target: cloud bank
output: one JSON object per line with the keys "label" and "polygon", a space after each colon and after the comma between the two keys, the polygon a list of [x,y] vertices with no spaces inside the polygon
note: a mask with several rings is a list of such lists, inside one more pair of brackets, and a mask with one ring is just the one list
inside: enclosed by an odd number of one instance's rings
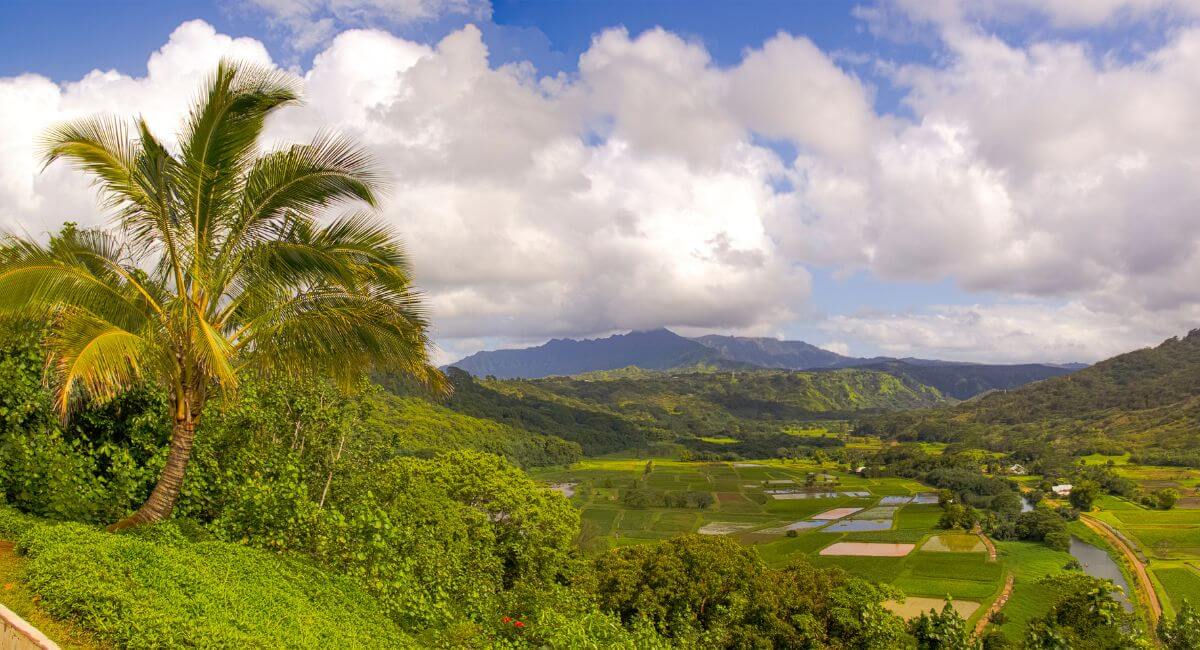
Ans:
{"label": "cloud bank", "polygon": [[[598,33],[572,73],[545,77],[528,64],[492,65],[479,30],[469,25],[432,44],[408,41],[380,30],[349,29],[332,36],[301,75],[307,102],[268,124],[269,141],[283,144],[331,126],[364,140],[394,175],[383,214],[405,234],[448,357],[484,338],[521,341],[666,325],[696,331],[778,332],[809,312],[810,267],[866,271],[881,281],[946,280],[986,297],[975,307],[931,305],[915,312],[841,314],[822,324],[844,348],[1002,361],[1091,360],[1185,331],[1200,322],[1200,127],[1200,29],[1183,24],[1141,57],[1113,59],[1070,40],[1009,44],[979,26],[1001,13],[970,15],[948,2],[941,14],[895,2],[863,15],[877,23],[898,12],[928,24],[944,52],[935,66],[876,62],[903,98],[903,110],[890,114],[876,110],[875,87],[803,37],[782,33],[747,51],[736,66],[716,66],[702,45],[661,29],[632,35],[619,28]],[[173,135],[200,80],[222,55],[272,64],[263,44],[220,34],[199,21],[182,24],[150,59],[145,78],[98,70],[79,80],[57,83],[36,74],[0,79],[0,227],[39,235],[67,220],[102,223],[85,178],[55,165],[41,173],[35,157],[36,134],[55,121],[98,111],[145,116],[161,136]],[[1186,12],[1188,3],[1115,3],[1108,13],[1079,14],[1066,1],[1048,5],[1051,19],[1095,24],[1135,11]],[[308,17],[335,11],[337,3],[314,3]],[[1007,11],[1043,11],[1016,2]]]}

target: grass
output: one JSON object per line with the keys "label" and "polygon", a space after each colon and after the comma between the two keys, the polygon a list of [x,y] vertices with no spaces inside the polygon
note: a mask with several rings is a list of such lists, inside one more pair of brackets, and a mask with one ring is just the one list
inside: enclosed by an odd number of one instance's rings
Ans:
{"label": "grass", "polygon": [[57,619],[49,615],[37,602],[38,596],[26,585],[22,581],[26,560],[16,554],[11,542],[0,542],[0,603],[22,617],[65,650],[85,650],[108,647],[88,632],[69,622]]}
{"label": "grass", "polygon": [[[749,527],[731,533],[732,538],[755,550],[767,565],[780,567],[801,556],[819,566],[836,566],[867,579],[896,585],[911,595],[979,601],[983,608],[998,594],[1004,578],[1002,563],[988,562],[986,553],[913,553],[901,558],[819,556],[820,549],[839,541],[920,544],[937,530],[942,508],[929,504],[879,506],[883,496],[908,496],[933,490],[908,478],[865,478],[825,465],[808,462],[756,460],[739,467],[732,463],[688,463],[655,459],[652,472],[645,476],[646,459],[615,458],[587,459],[571,468],[532,472],[537,478],[551,482],[577,482],[584,497],[576,502],[585,520],[594,521],[609,538],[610,547],[641,543],[691,532],[711,522],[746,523]],[[714,495],[716,502],[710,509],[653,508],[635,510],[623,507],[618,496],[643,476],[650,488],[664,490],[699,489]],[[858,516],[895,520],[891,530],[833,533],[819,529],[797,531],[795,537],[787,537],[780,528],[835,508],[865,508]],[[792,481],[770,484],[769,489],[802,489],[809,474],[830,475],[837,482],[822,489],[835,492],[862,491],[870,494],[866,497],[843,496],[815,499],[765,499],[763,481]]]}
{"label": "grass", "polygon": [[1195,605],[1200,605],[1200,576],[1194,568],[1183,566],[1175,566],[1173,567],[1159,567],[1153,568],[1153,573],[1167,594],[1173,611],[1178,611],[1184,599]]}
{"label": "grass", "polygon": [[303,563],[236,544],[220,542],[189,542],[170,524],[160,528],[153,541],[130,535],[108,534],[79,524],[49,524],[0,510],[0,533],[18,536],[18,549],[26,554],[22,581],[51,615],[88,630],[100,640],[124,648],[197,647],[283,647],[306,648],[349,647],[382,648],[415,646],[384,613],[377,602],[349,579],[330,574]]}
{"label": "grass", "polygon": [[1015,576],[1014,590],[1003,611],[1008,620],[999,629],[1015,644],[1023,639],[1028,622],[1046,614],[1057,596],[1052,587],[1038,582],[1044,577],[1064,572],[1064,566],[1072,559],[1068,553],[1054,550],[1041,543],[1011,541],[1007,542],[995,542],[1000,560]]}

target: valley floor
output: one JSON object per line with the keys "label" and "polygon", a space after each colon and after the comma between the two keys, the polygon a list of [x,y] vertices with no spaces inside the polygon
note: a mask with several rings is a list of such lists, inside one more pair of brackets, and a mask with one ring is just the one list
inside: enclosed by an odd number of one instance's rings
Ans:
{"label": "valley floor", "polygon": [[[1065,571],[1072,555],[1030,542],[981,540],[972,533],[950,533],[937,528],[941,512],[931,488],[911,480],[896,478],[865,478],[830,465],[805,461],[687,462],[665,459],[613,457],[585,460],[573,466],[535,472],[536,477],[559,486],[581,510],[586,545],[593,550],[652,542],[687,533],[728,535],[755,549],[767,564],[781,567],[799,555],[818,566],[838,566],[852,573],[899,588],[910,600],[894,608],[907,617],[950,598],[971,626],[982,631],[992,608],[1003,612],[1001,630],[1014,642],[1021,641],[1027,622],[1046,613],[1051,596],[1038,581]],[[1172,615],[1184,598],[1200,603],[1200,510],[1149,510],[1125,499],[1103,497],[1092,517],[1111,526],[1149,561],[1146,572],[1167,615]],[[707,508],[630,504],[625,496],[633,486],[655,497],[702,492],[713,494],[713,504]],[[1128,584],[1139,585],[1137,567],[1126,560],[1111,540],[1078,522],[1070,530],[1083,541],[1104,548],[1121,567]],[[1145,594],[1133,595],[1145,619],[1157,620],[1157,612]],[[1200,471],[1179,470],[1173,474],[1185,490],[1200,480]],[[1143,475],[1164,481],[1162,468],[1139,468]]]}

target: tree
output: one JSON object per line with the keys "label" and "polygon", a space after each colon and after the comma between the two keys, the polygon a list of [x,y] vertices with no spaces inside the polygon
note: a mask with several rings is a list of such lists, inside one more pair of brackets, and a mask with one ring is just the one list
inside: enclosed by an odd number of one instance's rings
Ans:
{"label": "tree", "polygon": [[1154,493],[1155,500],[1157,507],[1164,510],[1168,510],[1174,507],[1178,501],[1180,496],[1178,491],[1172,488],[1163,488]]}
{"label": "tree", "polygon": [[1159,622],[1158,634],[1163,646],[1169,650],[1200,650],[1200,615],[1185,598],[1173,621],[1164,616]]}
{"label": "tree", "polygon": [[973,640],[971,632],[962,616],[955,610],[950,600],[947,599],[941,612],[927,611],[909,623],[909,632],[916,638],[918,650],[973,650],[979,647],[979,643]]}
{"label": "tree", "polygon": [[1074,485],[1069,496],[1069,501],[1071,505],[1082,512],[1089,512],[1092,508],[1095,500],[1100,494],[1100,486],[1092,480],[1083,480]]}
{"label": "tree", "polygon": [[346,386],[374,367],[402,371],[442,391],[446,381],[430,363],[425,316],[398,238],[367,211],[353,212],[320,226],[313,215],[350,202],[373,208],[381,177],[369,154],[348,139],[324,134],[312,142],[259,155],[256,145],[267,115],[299,100],[294,85],[285,74],[223,61],[208,81],[182,130],[178,153],[168,150],[141,119],[131,123],[98,116],[54,126],[44,137],[44,163],[65,160],[92,176],[119,229],[114,232],[68,229],[47,245],[10,235],[0,247],[0,311],[49,322],[47,378],[54,388],[57,408],[64,417],[82,400],[109,400],[136,382],[160,385],[168,394],[172,425],[167,461],[149,498],[133,514],[113,525],[116,529],[168,518],[182,486],[203,406],[212,397],[235,393],[240,373],[287,376],[326,373]]}

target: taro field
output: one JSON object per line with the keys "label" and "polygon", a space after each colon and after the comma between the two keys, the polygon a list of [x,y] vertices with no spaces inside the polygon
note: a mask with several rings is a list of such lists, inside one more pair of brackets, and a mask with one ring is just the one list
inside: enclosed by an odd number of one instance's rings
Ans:
{"label": "taro field", "polygon": [[1194,605],[1200,603],[1200,470],[1192,468],[1146,466],[1129,464],[1127,456],[1093,456],[1085,457],[1085,462],[1106,463],[1112,459],[1116,472],[1136,482],[1142,490],[1151,491],[1162,488],[1173,488],[1183,496],[1172,510],[1149,509],[1129,500],[1107,495],[1097,501],[1097,511],[1091,514],[1115,529],[1133,548],[1136,553],[1146,564],[1166,615],[1173,615],[1185,598]]}
{"label": "taro field", "polygon": [[[769,565],[780,566],[801,555],[818,566],[837,566],[862,577],[899,587],[910,599],[893,605],[900,615],[914,615],[951,597],[956,607],[973,621],[983,615],[1002,589],[1008,569],[1004,560],[992,560],[978,535],[946,532],[936,528],[942,512],[930,487],[902,478],[867,478],[810,463],[782,461],[704,463],[654,459],[647,472],[647,459],[588,459],[569,468],[534,473],[537,478],[559,486],[581,510],[585,538],[592,539],[591,549],[646,543],[688,533],[727,535],[754,549]],[[635,490],[651,496],[650,502],[630,503],[629,492]],[[711,494],[711,504],[697,508],[696,494]]]}

